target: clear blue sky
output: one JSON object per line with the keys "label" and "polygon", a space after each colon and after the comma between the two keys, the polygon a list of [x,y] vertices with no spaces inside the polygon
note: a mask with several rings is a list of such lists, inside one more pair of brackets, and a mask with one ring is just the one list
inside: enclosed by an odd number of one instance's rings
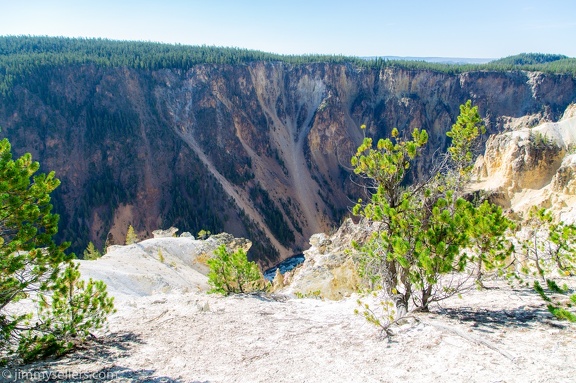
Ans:
{"label": "clear blue sky", "polygon": [[459,1],[409,0],[289,0],[162,0],[158,1],[146,0],[0,0],[0,35],[37,35],[83,37],[100,37],[113,39],[153,41],[184,44],[240,47],[284,54],[298,54],[313,53],[361,56],[395,56],[497,58],[524,52],[559,53],[576,58],[576,0],[463,0]]}

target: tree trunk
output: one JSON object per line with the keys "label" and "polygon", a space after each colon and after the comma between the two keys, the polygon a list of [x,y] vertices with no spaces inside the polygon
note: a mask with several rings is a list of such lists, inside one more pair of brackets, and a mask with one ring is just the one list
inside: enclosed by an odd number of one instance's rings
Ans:
{"label": "tree trunk", "polygon": [[424,312],[428,312],[429,310],[428,303],[429,305],[429,300],[432,295],[432,285],[430,285],[423,289],[422,290],[422,297],[420,310]]}
{"label": "tree trunk", "polygon": [[478,260],[477,266],[478,268],[476,278],[476,283],[480,288],[484,288],[484,286],[482,282],[483,273],[482,272],[482,256],[480,253]]}

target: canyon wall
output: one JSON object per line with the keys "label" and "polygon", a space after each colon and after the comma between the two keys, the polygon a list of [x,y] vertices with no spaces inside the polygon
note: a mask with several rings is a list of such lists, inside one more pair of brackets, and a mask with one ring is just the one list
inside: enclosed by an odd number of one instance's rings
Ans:
{"label": "canyon wall", "polygon": [[453,74],[389,67],[379,70],[352,65],[323,63],[299,65],[276,62],[256,62],[248,64],[197,65],[188,70],[141,70],[90,65],[68,65],[40,68],[14,83],[11,93],[0,99],[0,136],[10,138],[15,153],[31,152],[44,171],[54,170],[63,183],[53,197],[56,210],[61,214],[60,237],[71,241],[76,252],[84,248],[89,240],[101,247],[109,234],[120,244],[130,223],[142,237],[149,237],[154,229],[172,226],[194,233],[204,228],[213,232],[224,231],[253,240],[251,256],[266,266],[305,249],[312,234],[336,228],[363,191],[350,175],[349,159],[363,138],[359,125],[366,124],[368,136],[384,137],[395,127],[406,134],[416,127],[428,130],[430,138],[426,153],[415,172],[425,172],[435,152],[447,146],[446,134],[459,112],[459,105],[470,99],[479,107],[490,134],[506,130],[511,122],[524,116],[534,123],[557,120],[569,104],[576,101],[576,80],[571,76],[524,72],[475,72]]}

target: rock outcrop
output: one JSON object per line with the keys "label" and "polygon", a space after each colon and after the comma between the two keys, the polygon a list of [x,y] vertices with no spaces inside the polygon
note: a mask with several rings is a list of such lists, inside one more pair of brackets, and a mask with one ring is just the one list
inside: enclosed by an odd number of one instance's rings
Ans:
{"label": "rock outcrop", "polygon": [[576,154],[570,154],[565,156],[561,164],[556,173],[552,179],[551,184],[551,190],[558,193],[569,195],[576,195]]}
{"label": "rock outcrop", "polygon": [[[356,225],[351,219],[347,219],[334,235],[329,237],[324,234],[315,234],[310,239],[310,248],[304,252],[305,261],[302,265],[283,277],[283,282],[288,285],[285,289],[285,293],[311,297],[320,297],[333,300],[337,300],[347,297],[358,290],[361,282],[352,258],[351,247],[352,241],[363,242],[374,232],[374,226],[363,222]],[[274,279],[275,286],[280,282]]]}
{"label": "rock outcrop", "polygon": [[517,213],[524,213],[534,205],[551,209],[557,217],[570,222],[576,220],[576,182],[574,178],[576,171],[576,156],[574,152],[576,145],[576,105],[570,105],[559,122],[549,122],[533,127],[520,127],[514,131],[493,135],[487,141],[484,155],[480,156],[475,165],[477,182],[472,185],[473,190],[486,190],[497,203]]}
{"label": "rock outcrop", "polygon": [[171,228],[165,230],[159,229],[152,232],[154,238],[164,238],[175,237],[178,230],[178,228],[173,227],[169,227]]}
{"label": "rock outcrop", "polygon": [[132,296],[145,296],[160,293],[198,291],[204,291],[208,289],[207,278],[208,268],[206,261],[213,256],[213,251],[221,245],[225,245],[230,251],[235,251],[241,248],[246,251],[251,247],[251,242],[243,238],[238,238],[226,233],[211,236],[205,240],[196,240],[192,237],[165,237],[149,239],[130,245],[109,247],[107,253],[97,260],[79,261],[82,274],[84,278],[91,278],[104,281],[112,295],[120,298]]}

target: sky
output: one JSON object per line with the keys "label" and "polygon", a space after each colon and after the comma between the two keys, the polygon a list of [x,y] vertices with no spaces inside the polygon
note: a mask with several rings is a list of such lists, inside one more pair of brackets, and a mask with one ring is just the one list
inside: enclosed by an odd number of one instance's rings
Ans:
{"label": "sky", "polygon": [[558,53],[576,58],[576,0],[475,0],[436,0],[348,0],[154,0],[0,0],[0,35],[33,35],[102,38],[245,48],[283,54],[323,54],[356,56],[447,57],[470,58],[499,58],[525,52],[544,53]]}

